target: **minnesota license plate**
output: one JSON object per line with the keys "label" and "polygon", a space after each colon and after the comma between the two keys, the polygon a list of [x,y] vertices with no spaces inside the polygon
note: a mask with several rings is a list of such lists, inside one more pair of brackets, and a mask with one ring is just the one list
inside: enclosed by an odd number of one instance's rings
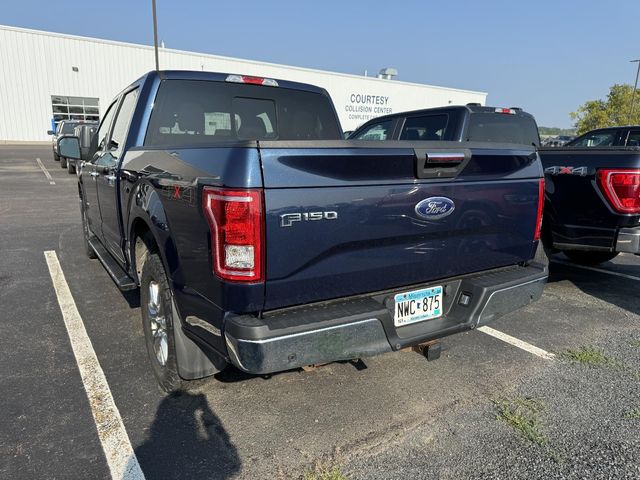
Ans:
{"label": "minnesota license plate", "polygon": [[443,290],[442,285],[428,288],[394,295],[395,304],[394,321],[395,326],[398,327],[442,316],[442,298]]}

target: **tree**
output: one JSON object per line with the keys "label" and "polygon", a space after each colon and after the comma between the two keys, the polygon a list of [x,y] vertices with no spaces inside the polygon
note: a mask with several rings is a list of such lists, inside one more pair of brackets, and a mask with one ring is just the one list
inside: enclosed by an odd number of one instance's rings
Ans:
{"label": "tree", "polygon": [[572,112],[570,116],[574,120],[578,136],[592,129],[629,124],[640,124],[640,91],[636,91],[635,106],[632,117],[629,117],[631,110],[631,102],[633,94],[633,86],[625,84],[616,84],[611,87],[605,100],[592,100],[588,101],[579,107],[576,112]]}

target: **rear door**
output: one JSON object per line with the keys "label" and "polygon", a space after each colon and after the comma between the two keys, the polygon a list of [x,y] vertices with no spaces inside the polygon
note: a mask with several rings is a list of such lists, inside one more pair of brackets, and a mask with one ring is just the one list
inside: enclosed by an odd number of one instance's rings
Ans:
{"label": "rear door", "polygon": [[526,146],[497,148],[489,144],[475,145],[427,142],[348,142],[302,142],[260,142],[260,149],[265,187],[266,231],[266,310],[270,309],[412,285],[526,261],[531,258],[541,169],[534,149]]}
{"label": "rear door", "polygon": [[83,164],[81,171],[84,195],[85,209],[90,230],[99,237],[101,236],[101,219],[97,188],[97,179],[100,174],[97,165],[106,153],[109,131],[115,113],[117,100],[109,106],[96,134],[97,138],[97,149],[88,161]]}

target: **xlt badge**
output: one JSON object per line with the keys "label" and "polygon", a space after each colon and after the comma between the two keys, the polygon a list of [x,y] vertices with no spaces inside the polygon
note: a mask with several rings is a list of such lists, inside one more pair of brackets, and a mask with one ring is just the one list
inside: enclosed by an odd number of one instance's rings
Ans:
{"label": "xlt badge", "polygon": [[331,220],[336,220],[339,214],[335,211],[318,211],[314,212],[300,212],[281,214],[280,217],[280,227],[290,227],[296,222],[310,221]]}

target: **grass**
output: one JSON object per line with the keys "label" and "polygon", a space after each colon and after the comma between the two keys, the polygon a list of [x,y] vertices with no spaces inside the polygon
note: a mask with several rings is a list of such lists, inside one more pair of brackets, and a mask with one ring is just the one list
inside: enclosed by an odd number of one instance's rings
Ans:
{"label": "grass", "polygon": [[568,350],[562,354],[563,357],[575,362],[592,366],[598,366],[609,365],[613,366],[618,365],[616,361],[605,355],[603,351],[591,346],[583,346],[575,350]]}
{"label": "grass", "polygon": [[542,401],[529,398],[513,398],[494,401],[497,411],[497,419],[505,422],[515,430],[521,434],[524,438],[540,446],[547,444],[548,440],[545,435],[541,432],[541,423],[539,419],[540,414],[544,409],[544,404]]}
{"label": "grass", "polygon": [[635,340],[637,341],[631,341],[629,344],[631,347],[640,348],[640,340]]}
{"label": "grass", "polygon": [[640,408],[636,408],[626,412],[624,416],[626,419],[635,420],[640,420]]}
{"label": "grass", "polygon": [[316,464],[312,471],[306,472],[303,477],[303,480],[348,480],[346,476],[341,472],[339,468],[334,466],[332,467],[326,465],[320,464]]}

